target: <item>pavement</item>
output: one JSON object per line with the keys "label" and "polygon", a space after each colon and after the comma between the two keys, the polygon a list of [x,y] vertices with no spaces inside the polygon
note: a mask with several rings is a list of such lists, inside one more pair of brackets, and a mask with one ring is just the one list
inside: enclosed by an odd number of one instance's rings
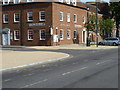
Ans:
{"label": "pavement", "polygon": [[[1,54],[0,58],[2,58],[1,61],[2,59],[1,63],[2,63],[0,66],[0,71],[2,71],[6,70],[19,68],[33,65],[44,63],[50,62],[63,59],[66,58],[68,58],[70,55],[66,53],[57,52],[53,51],[55,52],[47,51],[26,51],[22,50],[24,51],[19,51],[9,50],[5,49],[7,50],[0,50],[0,56]],[[89,47],[84,46],[86,45],[72,44],[71,45],[67,45],[53,46],[25,46],[23,47],[17,46],[3,47],[6,48],[17,48],[21,49],[19,48],[33,49],[42,50],[40,49],[45,50],[45,49],[50,50],[58,50],[62,49],[60,50],[64,49],[68,50],[69,49],[77,50],[88,49],[86,50],[93,49],[106,49],[119,48],[116,46],[101,46],[97,47],[94,45],[93,45]]]}
{"label": "pavement", "polygon": [[[2,82],[3,88],[8,88],[8,90],[11,88],[16,88],[11,90],[23,90],[28,88],[32,88],[36,90],[36,88],[38,88],[37,90],[42,90],[39,88],[57,88],[54,90],[59,90],[59,88],[97,88],[95,89],[99,88],[102,90],[104,90],[104,88],[111,88],[111,90],[113,90],[113,88],[118,88],[118,64],[119,66],[118,57],[118,49],[117,48],[113,49],[105,49],[79,50],[68,49],[52,50],[45,50],[43,51],[59,52],[66,53],[72,56],[70,57],[60,61],[46,64],[33,66],[27,68],[14,70],[13,71],[5,72],[2,73]],[[27,50],[34,51],[36,49],[29,49]],[[42,51],[42,49],[40,50],[36,50],[37,51]]]}
{"label": "pavement", "polygon": [[55,52],[43,51],[31,51],[33,52],[27,51],[19,51],[5,50],[1,50],[0,52],[0,56],[2,53],[2,62],[1,60],[2,64],[0,70],[1,71],[7,70],[9,69],[13,69],[20,68],[33,65],[44,63],[50,62],[58,60],[69,57],[69,55],[64,53]]}
{"label": "pavement", "polygon": [[53,46],[30,46],[25,48],[34,49],[52,49],[56,50],[63,49],[78,49],[76,50],[81,49],[107,49],[118,48],[118,46],[100,46],[96,47],[96,45],[92,45],[87,47],[85,45],[77,44],[69,44],[65,45]]}

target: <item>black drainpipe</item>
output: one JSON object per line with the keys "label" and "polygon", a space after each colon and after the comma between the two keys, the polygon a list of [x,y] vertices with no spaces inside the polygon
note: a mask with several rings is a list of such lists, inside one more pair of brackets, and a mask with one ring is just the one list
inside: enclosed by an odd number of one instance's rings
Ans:
{"label": "black drainpipe", "polygon": [[21,5],[20,10],[20,33],[21,31],[20,36],[21,40],[20,38],[21,42],[21,46],[23,46],[23,38],[22,40],[23,36],[23,5]]}

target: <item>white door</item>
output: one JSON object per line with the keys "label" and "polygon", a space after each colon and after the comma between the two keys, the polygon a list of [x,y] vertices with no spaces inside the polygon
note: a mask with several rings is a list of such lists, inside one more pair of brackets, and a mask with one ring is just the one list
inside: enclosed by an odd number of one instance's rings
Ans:
{"label": "white door", "polygon": [[10,33],[9,32],[5,34],[2,34],[2,41],[3,45],[10,45]]}
{"label": "white door", "polygon": [[86,29],[83,29],[82,34],[82,43],[86,43]]}
{"label": "white door", "polygon": [[8,45],[8,34],[2,34],[2,37],[3,45]]}

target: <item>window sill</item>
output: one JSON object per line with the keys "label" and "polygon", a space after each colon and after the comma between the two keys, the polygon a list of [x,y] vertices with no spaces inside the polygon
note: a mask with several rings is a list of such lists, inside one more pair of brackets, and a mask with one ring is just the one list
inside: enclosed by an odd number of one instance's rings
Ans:
{"label": "window sill", "polygon": [[61,40],[65,40],[61,38],[60,40],[63,41]]}
{"label": "window sill", "polygon": [[45,22],[47,20],[38,20],[41,22]]}
{"label": "window sill", "polygon": [[33,39],[28,39],[28,41],[33,41]]}
{"label": "window sill", "polygon": [[9,24],[7,22],[5,23],[4,21],[3,24]]}
{"label": "window sill", "polygon": [[40,41],[45,41],[47,39],[40,39]]}
{"label": "window sill", "polygon": [[19,41],[21,39],[14,39],[14,41]]}
{"label": "window sill", "polygon": [[27,23],[32,23],[34,21],[27,21]]}

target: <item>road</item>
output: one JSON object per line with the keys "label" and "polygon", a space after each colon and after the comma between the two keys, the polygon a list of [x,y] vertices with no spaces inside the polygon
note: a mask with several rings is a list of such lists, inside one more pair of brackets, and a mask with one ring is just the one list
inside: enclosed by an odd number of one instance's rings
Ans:
{"label": "road", "polygon": [[[3,88],[17,88],[21,89],[26,88],[118,88],[118,50],[117,48],[115,49],[107,49],[83,50],[47,50],[45,51],[62,52],[70,54],[70,57],[64,60],[61,60],[59,61],[46,64],[39,65],[16,70],[5,72],[1,75],[3,75]],[[40,51],[38,50],[32,50],[32,49],[28,51]],[[40,50],[43,51],[45,50]]]}

